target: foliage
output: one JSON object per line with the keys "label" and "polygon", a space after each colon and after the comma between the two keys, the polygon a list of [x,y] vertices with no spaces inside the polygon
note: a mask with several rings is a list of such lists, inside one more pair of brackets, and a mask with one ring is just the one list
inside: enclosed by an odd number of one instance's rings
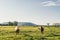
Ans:
{"label": "foliage", "polygon": [[13,23],[12,22],[8,22],[9,27],[10,26],[13,26]]}
{"label": "foliage", "polygon": [[18,22],[16,21],[14,21],[13,24],[15,26],[17,26]]}
{"label": "foliage", "polygon": [[10,21],[5,23],[0,24],[0,26],[17,26],[18,22],[17,21],[11,22]]}

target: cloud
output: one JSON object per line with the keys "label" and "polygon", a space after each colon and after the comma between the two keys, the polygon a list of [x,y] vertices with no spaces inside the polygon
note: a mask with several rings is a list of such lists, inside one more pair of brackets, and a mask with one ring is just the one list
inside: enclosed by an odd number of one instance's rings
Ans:
{"label": "cloud", "polygon": [[47,7],[56,6],[60,6],[60,0],[56,0],[58,1],[45,1],[40,4],[42,6],[49,6]]}
{"label": "cloud", "polygon": [[60,2],[60,0],[55,1],[58,2]]}

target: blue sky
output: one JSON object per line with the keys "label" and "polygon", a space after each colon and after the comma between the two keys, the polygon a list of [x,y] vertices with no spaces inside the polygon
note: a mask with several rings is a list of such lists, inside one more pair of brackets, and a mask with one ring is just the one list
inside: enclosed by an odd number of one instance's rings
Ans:
{"label": "blue sky", "polygon": [[0,23],[4,22],[13,21],[26,22],[31,22],[37,24],[41,24],[52,23],[50,24],[55,23],[59,23],[60,21],[60,0],[0,0]]}

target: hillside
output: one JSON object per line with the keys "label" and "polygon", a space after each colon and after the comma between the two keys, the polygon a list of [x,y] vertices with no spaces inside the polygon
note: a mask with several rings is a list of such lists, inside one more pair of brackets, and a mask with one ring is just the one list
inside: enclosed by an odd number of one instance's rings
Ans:
{"label": "hillside", "polygon": [[18,22],[18,26],[36,26],[36,24],[29,22]]}

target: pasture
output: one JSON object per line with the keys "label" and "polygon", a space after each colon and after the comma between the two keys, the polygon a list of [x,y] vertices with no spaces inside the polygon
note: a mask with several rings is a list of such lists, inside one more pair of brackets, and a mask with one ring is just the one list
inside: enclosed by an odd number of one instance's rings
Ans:
{"label": "pasture", "polygon": [[0,26],[0,40],[60,40],[60,27],[44,27],[44,34],[41,34],[40,29],[39,31],[38,27],[34,27],[32,26],[30,27],[26,26],[22,26],[18,29],[20,29],[20,32],[17,36],[15,33],[15,28],[14,30],[15,26]]}

